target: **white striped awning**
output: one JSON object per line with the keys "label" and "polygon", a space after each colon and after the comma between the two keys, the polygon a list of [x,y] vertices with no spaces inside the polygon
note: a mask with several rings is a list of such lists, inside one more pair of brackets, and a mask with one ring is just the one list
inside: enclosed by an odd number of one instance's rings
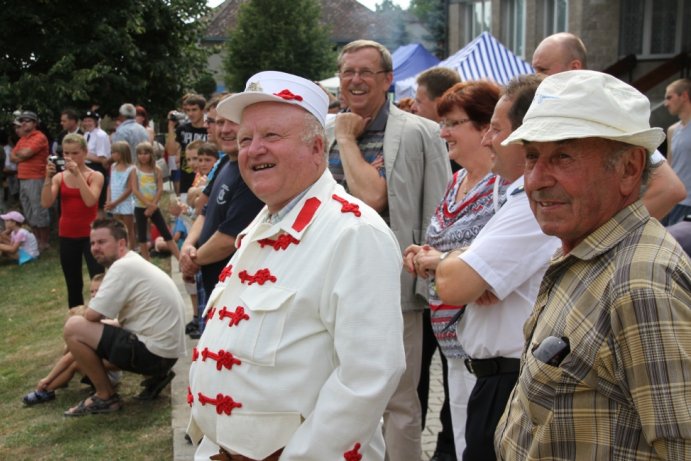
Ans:
{"label": "white striped awning", "polygon": [[[458,71],[462,81],[488,79],[504,85],[512,78],[517,75],[534,73],[533,68],[529,64],[509,50],[488,32],[484,32],[453,55],[438,64],[439,67],[445,67],[454,69]],[[415,77],[404,80],[396,83],[395,94],[395,101],[405,97],[414,97],[416,88]]]}

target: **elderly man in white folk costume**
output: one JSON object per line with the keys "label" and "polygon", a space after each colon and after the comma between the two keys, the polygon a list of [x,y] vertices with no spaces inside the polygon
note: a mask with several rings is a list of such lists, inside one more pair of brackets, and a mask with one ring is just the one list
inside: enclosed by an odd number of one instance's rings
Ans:
{"label": "elderly man in white folk costume", "polygon": [[193,409],[189,432],[195,442],[201,440],[195,459],[250,460],[384,460],[384,445],[380,422],[385,407],[405,367],[400,304],[401,253],[395,237],[377,213],[337,185],[326,167],[323,126],[329,103],[324,91],[308,80],[281,72],[262,72],[250,78],[246,91],[220,102],[217,112],[226,118],[239,123],[239,167],[246,184],[267,205],[238,239],[238,250],[220,276],[206,308],[207,327],[194,352],[188,399]]}

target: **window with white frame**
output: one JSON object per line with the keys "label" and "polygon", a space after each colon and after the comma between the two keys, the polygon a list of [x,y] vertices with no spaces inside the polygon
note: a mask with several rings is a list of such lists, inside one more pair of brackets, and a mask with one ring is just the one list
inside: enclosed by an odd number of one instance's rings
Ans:
{"label": "window with white frame", "polygon": [[543,22],[543,32],[545,37],[560,32],[568,32],[568,0],[542,0]]}
{"label": "window with white frame", "polygon": [[525,53],[525,0],[502,0],[501,6],[502,12],[501,18],[502,26],[502,38],[505,45],[517,56],[524,57]]}
{"label": "window with white frame", "polygon": [[491,25],[491,0],[470,0],[462,2],[464,8],[461,13],[464,37],[465,44],[469,42],[485,31],[490,31]]}
{"label": "window with white frame", "polygon": [[671,56],[688,50],[691,34],[686,26],[691,20],[691,1],[687,0],[621,0],[620,43],[620,56],[634,54],[640,57],[660,57]]}

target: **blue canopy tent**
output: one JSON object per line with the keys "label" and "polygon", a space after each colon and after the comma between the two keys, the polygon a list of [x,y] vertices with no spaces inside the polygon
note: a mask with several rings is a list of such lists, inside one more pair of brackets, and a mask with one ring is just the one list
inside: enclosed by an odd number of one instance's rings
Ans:
{"label": "blue canopy tent", "polygon": [[439,59],[428,51],[423,45],[416,43],[400,46],[392,55],[394,77],[392,87],[398,81],[413,77],[425,70],[439,64]]}
{"label": "blue canopy tent", "polygon": [[[533,68],[526,62],[514,54],[488,32],[484,32],[460,50],[445,60],[440,62],[437,66],[451,68],[457,70],[462,81],[488,79],[504,85],[512,78],[517,75],[534,73]],[[414,97],[416,89],[415,76],[404,80],[400,80],[395,83],[395,101],[405,97]]]}

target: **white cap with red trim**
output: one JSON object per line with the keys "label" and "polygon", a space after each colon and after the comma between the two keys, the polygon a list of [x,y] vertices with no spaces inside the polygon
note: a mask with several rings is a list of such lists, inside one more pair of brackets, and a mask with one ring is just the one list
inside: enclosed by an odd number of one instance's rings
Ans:
{"label": "white cap with red trim", "polygon": [[246,106],[261,102],[279,102],[300,106],[313,115],[324,126],[329,103],[328,97],[324,90],[313,82],[304,78],[283,72],[273,71],[266,71],[255,74],[248,80],[245,91],[234,95],[221,101],[217,107],[217,112],[223,117],[236,123],[240,123],[242,112]]}

